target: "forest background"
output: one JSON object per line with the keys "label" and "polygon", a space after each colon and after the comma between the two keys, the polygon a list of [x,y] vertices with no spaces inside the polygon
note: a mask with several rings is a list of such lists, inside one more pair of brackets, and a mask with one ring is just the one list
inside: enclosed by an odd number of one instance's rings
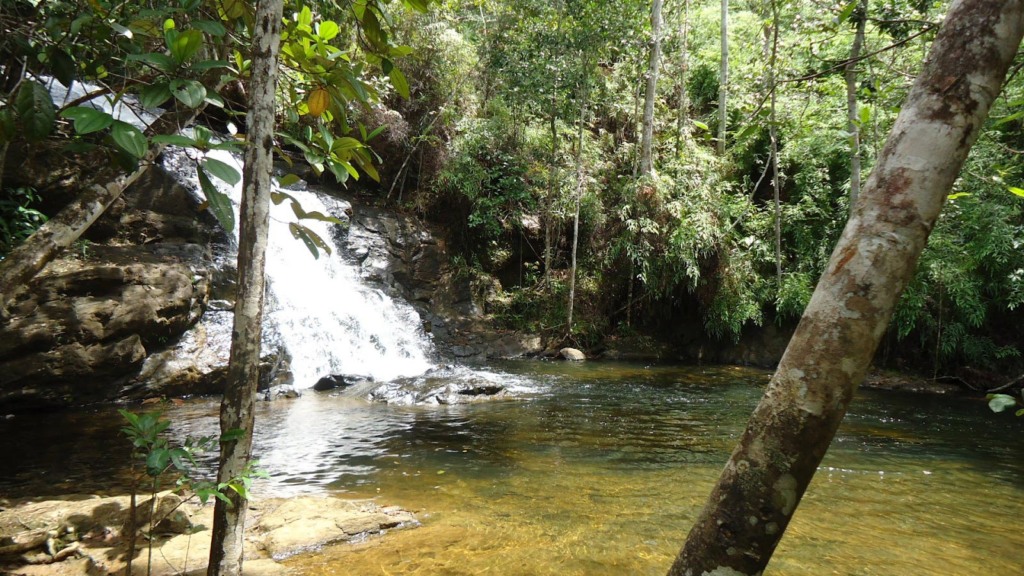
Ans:
{"label": "forest background", "polygon": [[[847,218],[852,193],[867,175],[948,6],[946,2],[671,2],[497,1],[445,2],[361,3],[325,1],[287,4],[278,132],[282,150],[367,198],[443,225],[460,271],[474,280],[493,318],[505,327],[540,332],[592,350],[609,337],[646,337],[677,343],[705,337],[727,342],[766,325],[795,326]],[[1024,88],[1017,63],[952,194],[879,351],[879,364],[983,384],[998,383],[1024,369],[1020,348],[1024,289],[1021,218]],[[92,81],[110,87],[102,97],[136,92],[148,106],[208,104],[204,122],[219,130],[240,124],[246,101],[233,82],[208,82],[198,98],[198,83],[217,68],[244,75],[244,60],[206,52],[230,45],[228,23],[237,3],[190,0],[154,7],[96,2],[83,14],[75,2],[4,2],[4,63],[4,156],[23,154],[6,146],[32,131],[34,82],[44,75]],[[24,186],[9,175],[20,160],[7,157],[1,212],[4,253],[55,210],[48,190]],[[67,108],[55,111],[55,126],[77,146],[103,144],[118,154],[141,152],[137,137],[116,123],[83,131],[91,117]],[[166,18],[178,21],[180,42],[137,24]],[[116,50],[76,50],[105,35]],[[345,70],[315,66],[330,55]]]}

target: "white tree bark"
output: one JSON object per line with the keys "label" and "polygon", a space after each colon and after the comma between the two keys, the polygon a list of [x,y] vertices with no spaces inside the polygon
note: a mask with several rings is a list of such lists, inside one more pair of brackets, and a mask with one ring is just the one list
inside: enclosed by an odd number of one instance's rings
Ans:
{"label": "white tree bark", "polygon": [[952,6],[921,73],[913,87],[780,364],[669,574],[673,576],[729,575],[750,576],[762,574],[833,437],[889,323],[898,298],[912,276],[931,229],[1004,80],[1024,33],[1024,0],[956,0]]}
{"label": "white tree bark", "polygon": [[647,77],[642,131],[640,172],[642,176],[649,176],[653,171],[653,148],[654,114],[657,92],[657,83],[661,53],[662,0],[653,0],[651,10],[652,39],[648,72]]}
{"label": "white tree bark", "polygon": [[[275,120],[275,93],[283,8],[283,0],[258,0],[253,33],[250,103],[247,119],[247,141],[243,174],[243,193],[241,202],[237,292],[227,383],[221,408],[220,423],[222,435],[237,430],[242,431],[239,438],[222,442],[217,482],[224,483],[241,476],[250,460],[254,422],[254,408],[259,372],[260,347],[265,286],[264,274],[268,233]],[[246,499],[236,492],[229,492],[230,506],[218,499],[215,508],[208,576],[240,576],[242,572],[245,515],[248,504]]]}
{"label": "white tree bark", "polygon": [[844,76],[846,84],[847,102],[848,130],[850,134],[850,165],[851,169],[849,198],[851,213],[860,193],[861,183],[861,164],[860,151],[861,145],[859,113],[857,98],[857,68],[864,41],[867,12],[867,0],[860,0],[856,16],[858,17],[854,39],[849,60],[844,69]]}
{"label": "white tree bark", "polygon": [[717,151],[719,155],[724,155],[726,147],[727,109],[729,75],[728,56],[729,52],[728,43],[728,0],[721,0],[720,30],[721,56],[719,82],[719,118]]}

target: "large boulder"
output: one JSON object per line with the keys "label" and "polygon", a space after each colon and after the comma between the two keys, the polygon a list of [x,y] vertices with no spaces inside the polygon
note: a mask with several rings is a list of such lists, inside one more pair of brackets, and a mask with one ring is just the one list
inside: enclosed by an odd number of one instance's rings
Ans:
{"label": "large boulder", "polygon": [[154,244],[122,247],[92,246],[86,253],[52,262],[0,311],[4,321],[0,331],[0,405],[24,408],[62,406],[116,398],[119,391],[117,380],[142,366],[148,350],[162,347],[175,340],[201,317],[208,295],[204,248],[190,244]]}

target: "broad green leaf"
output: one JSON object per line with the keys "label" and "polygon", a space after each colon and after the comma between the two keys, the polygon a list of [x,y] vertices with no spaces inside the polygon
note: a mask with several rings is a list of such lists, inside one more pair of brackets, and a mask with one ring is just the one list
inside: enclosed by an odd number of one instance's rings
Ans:
{"label": "broad green leaf", "polygon": [[344,225],[343,221],[337,217],[326,215],[319,211],[305,212],[304,210],[302,219],[315,220],[335,224]]}
{"label": "broad green leaf", "polygon": [[16,121],[12,110],[8,107],[0,108],[0,142],[7,142],[13,139],[16,134]]}
{"label": "broad green leaf", "polygon": [[389,76],[391,83],[399,94],[406,99],[410,98],[410,90],[408,82],[406,78],[399,68],[394,67],[389,71]]}
{"label": "broad green leaf", "polygon": [[155,109],[167,102],[172,96],[168,82],[157,82],[146,87],[140,92],[139,99],[144,108],[149,109]]}
{"label": "broad green leaf", "polygon": [[871,108],[867,106],[863,106],[859,108],[858,114],[860,123],[862,126],[866,125],[870,122],[871,116]]}
{"label": "broad green leaf", "polygon": [[307,6],[303,6],[299,13],[296,14],[296,21],[299,27],[311,32],[312,28],[312,21],[313,19],[311,9]]}
{"label": "broad green leaf", "polygon": [[208,173],[233,186],[237,185],[241,181],[241,176],[235,168],[221,161],[211,158],[205,158],[202,162],[203,167],[208,171]]}
{"label": "broad green leaf", "polygon": [[208,20],[201,20],[191,23],[194,27],[215,37],[221,37],[227,34],[227,29],[219,22]]}
{"label": "broad green leaf", "polygon": [[698,128],[705,131],[709,131],[709,126],[705,123],[696,120],[692,120],[693,125]]}
{"label": "broad green leaf", "polygon": [[201,30],[192,29],[178,34],[173,40],[170,46],[171,55],[179,65],[186,62],[196,55],[203,44],[203,34]]}
{"label": "broad green leaf", "polygon": [[221,0],[218,4],[219,11],[221,12],[222,17],[228,20],[235,20],[240,18],[245,15],[246,9],[245,0]]}
{"label": "broad green leaf", "polygon": [[56,112],[50,95],[47,89],[37,81],[28,80],[21,85],[15,98],[14,107],[25,135],[31,141],[41,140],[49,135],[53,128],[56,116]]}
{"label": "broad green leaf", "polygon": [[989,401],[989,406],[992,411],[997,413],[1002,412],[1017,405],[1016,399],[1012,396],[1004,394],[989,394],[987,397]]}
{"label": "broad green leaf", "polygon": [[331,249],[327,243],[318,235],[308,228],[300,224],[294,223],[289,223],[289,228],[295,238],[302,240],[305,245],[316,259],[320,258],[318,247],[330,255]]}
{"label": "broad green leaf", "polygon": [[156,135],[152,137],[152,142],[157,143],[166,144],[184,147],[192,147],[197,143],[186,136],[178,134],[162,134],[160,135]]}
{"label": "broad green leaf", "polygon": [[116,22],[109,22],[109,26],[116,32],[121,35],[129,39],[133,38],[134,34],[130,29]]}
{"label": "broad green leaf", "polygon": [[295,184],[302,181],[300,177],[294,174],[287,174],[280,178],[278,182],[278,186],[283,187],[287,187]]}
{"label": "broad green leaf", "polygon": [[143,62],[151,65],[161,71],[167,73],[172,72],[175,68],[175,62],[173,58],[167,54],[150,52],[152,53],[132,54],[127,56],[127,60]]}
{"label": "broad green leaf", "polygon": [[229,197],[225,194],[221,192],[215,187],[203,168],[200,165],[197,170],[201,187],[207,200],[210,210],[221,224],[224,229],[229,233],[233,231],[235,224],[235,218],[233,208]]}
{"label": "broad green leaf", "polygon": [[322,40],[326,42],[336,37],[340,31],[338,24],[333,21],[326,20],[321,22],[317,26],[317,36]]}
{"label": "broad green leaf", "polygon": [[90,134],[107,128],[113,124],[115,120],[109,113],[91,107],[79,106],[75,106],[62,111],[61,116],[73,120],[73,125],[76,132],[80,135]]}
{"label": "broad green leaf", "polygon": [[272,191],[271,194],[271,199],[274,205],[279,205],[285,200],[290,198],[294,202],[294,198],[286,193],[278,191]]}
{"label": "broad green leaf", "polygon": [[330,148],[331,152],[337,153],[346,151],[347,150],[362,148],[364,145],[356,139],[349,137],[343,137],[333,141],[333,142]]}
{"label": "broad green leaf", "polygon": [[111,131],[111,135],[117,145],[123,150],[138,159],[145,155],[148,148],[148,141],[144,134],[136,127],[123,121],[115,121]]}
{"label": "broad green leaf", "polygon": [[63,50],[55,46],[51,46],[46,51],[49,67],[54,76],[60,83],[66,87],[70,87],[74,80],[77,69],[77,65],[72,57]]}
{"label": "broad green leaf", "polygon": [[837,18],[837,23],[840,24],[844,23],[851,16],[860,0],[853,0],[843,8]]}
{"label": "broad green leaf", "polygon": [[1008,190],[1015,195],[1020,197],[1024,197],[1024,189],[1016,187],[1008,187]]}
{"label": "broad green leaf", "polygon": [[1014,113],[999,119],[995,122],[994,126],[999,126],[1006,123],[1019,119],[1024,116],[1024,110],[1021,110]]}
{"label": "broad green leaf", "polygon": [[964,192],[959,192],[961,193],[956,193],[950,194],[946,197],[950,200],[953,200],[964,197],[969,197],[973,194]]}
{"label": "broad green leaf", "polygon": [[193,80],[176,79],[171,81],[170,86],[171,91],[174,97],[190,108],[197,108],[203,103],[206,97],[206,89],[200,82]]}

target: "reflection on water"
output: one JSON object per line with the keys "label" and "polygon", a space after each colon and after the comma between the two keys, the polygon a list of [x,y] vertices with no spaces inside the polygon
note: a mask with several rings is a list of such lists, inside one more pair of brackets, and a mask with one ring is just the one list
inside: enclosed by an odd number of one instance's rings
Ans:
{"label": "reflection on water", "polygon": [[[764,373],[733,368],[683,368],[594,363],[574,364],[528,362],[491,366],[519,383],[519,400],[428,408],[371,405],[354,398],[311,394],[293,401],[259,405],[256,452],[272,477],[256,489],[264,495],[332,491],[417,510],[424,526],[357,545],[338,546],[288,562],[303,574],[664,574],[768,379]],[[1024,461],[1021,457],[1022,421],[991,415],[981,401],[866,391],[860,393],[773,561],[771,573],[791,575],[1024,574],[1024,536],[1018,528],[1024,512]],[[5,453],[14,456],[14,466],[0,471],[0,493],[19,494],[106,489],[116,491],[127,450],[111,450],[116,420],[98,426],[92,413],[0,423]],[[196,400],[170,410],[177,434],[208,435],[216,429],[216,404]],[[33,430],[31,438],[14,436],[27,427]]]}

